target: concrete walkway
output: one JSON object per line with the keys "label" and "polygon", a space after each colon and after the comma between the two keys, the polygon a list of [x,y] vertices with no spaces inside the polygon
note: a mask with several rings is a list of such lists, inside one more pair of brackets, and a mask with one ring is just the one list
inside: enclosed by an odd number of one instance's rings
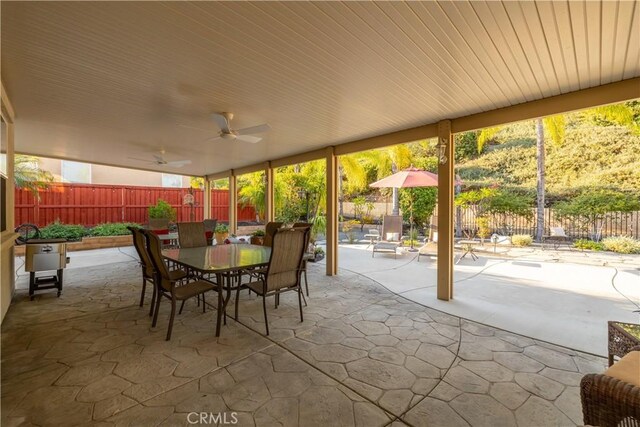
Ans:
{"label": "concrete walkway", "polygon": [[[511,249],[498,254],[477,252],[480,257],[476,262],[467,257],[454,267],[454,300],[447,302],[436,299],[436,268],[435,257],[421,257],[418,263],[416,253],[407,252],[394,259],[393,255],[377,254],[372,258],[370,248],[362,244],[340,245],[339,268],[359,273],[376,281],[393,292],[418,303],[470,320],[574,349],[604,356],[607,352],[607,320],[616,320],[640,323],[640,313],[633,312],[640,309],[640,256],[628,256],[560,250]],[[461,254],[456,251],[456,261]]]}

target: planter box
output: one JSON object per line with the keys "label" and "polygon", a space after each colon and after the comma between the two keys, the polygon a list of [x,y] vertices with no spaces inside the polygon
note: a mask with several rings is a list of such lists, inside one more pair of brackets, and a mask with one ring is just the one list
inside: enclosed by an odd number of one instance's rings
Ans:
{"label": "planter box", "polygon": [[[93,237],[84,237],[82,241],[74,242],[70,242],[66,244],[67,251],[78,251],[95,249],[131,246],[133,245],[132,235],[125,235],[123,236]],[[19,246],[15,246],[15,256],[24,256],[25,252],[25,245],[21,245]]]}

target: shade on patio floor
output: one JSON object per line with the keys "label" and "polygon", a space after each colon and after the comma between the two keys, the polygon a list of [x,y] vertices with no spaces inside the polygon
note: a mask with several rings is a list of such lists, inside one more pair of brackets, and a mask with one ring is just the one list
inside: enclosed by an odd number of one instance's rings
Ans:
{"label": "shade on patio floor", "polygon": [[140,271],[133,260],[83,269],[69,268],[62,298],[45,293],[32,303],[26,297],[25,277],[20,277],[18,294],[2,327],[2,425],[14,425],[22,421],[45,425],[107,421],[104,425],[133,424],[187,425],[188,412],[237,412],[240,426],[280,423],[287,425],[386,425],[398,419],[412,425],[573,425],[582,423],[577,384],[584,373],[603,371],[605,360],[466,321],[425,307],[396,296],[367,278],[346,272],[337,277],[323,276],[319,266],[311,265],[311,294],[303,323],[299,323],[295,295],[283,296],[280,308],[269,307],[271,335],[264,338],[261,301],[242,293],[240,323],[230,320],[218,340],[214,335],[214,309],[203,315],[192,302],[177,319],[172,341],[163,341],[168,307],[162,306],[158,328],[151,329],[147,311],[136,306]]}

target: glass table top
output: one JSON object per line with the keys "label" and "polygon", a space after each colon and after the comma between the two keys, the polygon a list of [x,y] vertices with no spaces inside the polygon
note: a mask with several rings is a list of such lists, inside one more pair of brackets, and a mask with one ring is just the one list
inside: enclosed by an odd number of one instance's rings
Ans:
{"label": "glass table top", "polygon": [[163,254],[166,258],[174,261],[180,264],[205,272],[220,272],[231,271],[251,267],[267,265],[270,257],[271,249],[272,248],[258,245],[242,244],[227,244],[193,248],[180,248],[163,250]]}

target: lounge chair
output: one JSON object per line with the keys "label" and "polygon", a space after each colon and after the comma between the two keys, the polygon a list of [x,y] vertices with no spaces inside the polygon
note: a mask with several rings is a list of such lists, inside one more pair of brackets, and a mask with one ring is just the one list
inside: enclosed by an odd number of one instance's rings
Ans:
{"label": "lounge chair", "polygon": [[397,255],[397,248],[401,246],[402,227],[403,223],[402,217],[398,215],[385,215],[383,218],[382,233],[380,241],[374,244],[372,254],[373,258],[376,252],[383,253],[393,253],[395,258]]}
{"label": "lounge chair", "polygon": [[438,236],[437,231],[433,233],[433,238],[430,242],[425,239],[424,245],[419,248],[418,251],[417,262],[419,262],[421,256],[424,256],[436,258],[437,256],[437,246]]}

